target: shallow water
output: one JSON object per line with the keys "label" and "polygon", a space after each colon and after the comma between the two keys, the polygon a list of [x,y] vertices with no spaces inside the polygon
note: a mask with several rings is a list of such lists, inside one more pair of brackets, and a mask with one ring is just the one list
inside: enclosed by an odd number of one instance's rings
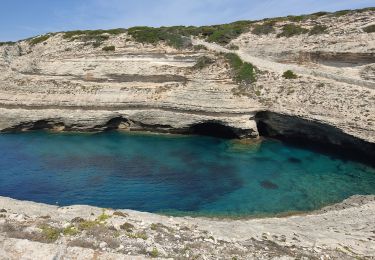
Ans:
{"label": "shallow water", "polygon": [[28,133],[8,134],[0,134],[0,195],[14,198],[59,205],[86,204],[109,208],[122,208],[176,215],[248,216],[311,210],[340,201],[354,194],[375,194],[375,169],[352,161],[344,161],[311,151],[285,145],[277,141],[267,140],[257,145],[243,145],[234,141],[200,136],[175,136],[128,134],[116,132],[93,134],[55,134],[43,132],[32,132]]}

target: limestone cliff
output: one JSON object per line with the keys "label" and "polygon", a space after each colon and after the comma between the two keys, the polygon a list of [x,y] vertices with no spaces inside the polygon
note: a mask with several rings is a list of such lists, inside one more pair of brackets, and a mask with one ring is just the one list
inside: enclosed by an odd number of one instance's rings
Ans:
{"label": "limestone cliff", "polygon": [[[118,128],[132,130],[149,130],[163,132],[192,133],[199,132],[200,125],[209,123],[215,127],[221,125],[229,128],[235,137],[258,137],[257,112],[269,111],[333,127],[339,132],[371,143],[375,143],[375,62],[374,58],[375,42],[375,33],[371,32],[375,12],[373,8],[362,10],[288,17],[251,22],[240,22],[225,26],[195,28],[189,27],[173,27],[173,37],[168,36],[172,32],[166,31],[160,36],[157,31],[144,27],[103,31],[84,31],[53,33],[17,42],[0,44],[0,131],[48,128],[56,130],[98,130]],[[235,69],[225,53],[236,53],[243,61],[255,66],[256,79],[249,81],[239,81]],[[293,71],[297,78],[283,78],[283,73],[288,70]],[[306,135],[320,135],[314,132]]]}

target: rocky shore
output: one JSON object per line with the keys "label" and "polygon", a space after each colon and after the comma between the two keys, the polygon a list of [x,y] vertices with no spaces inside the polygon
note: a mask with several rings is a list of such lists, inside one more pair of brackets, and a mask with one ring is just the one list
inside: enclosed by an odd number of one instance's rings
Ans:
{"label": "rocky shore", "polygon": [[146,258],[191,259],[373,259],[375,255],[375,219],[375,196],[354,196],[340,203],[312,213],[268,218],[244,219],[219,219],[165,216],[128,210],[103,209],[89,206],[73,206],[61,207],[17,200],[0,197],[0,259],[142,259]]}

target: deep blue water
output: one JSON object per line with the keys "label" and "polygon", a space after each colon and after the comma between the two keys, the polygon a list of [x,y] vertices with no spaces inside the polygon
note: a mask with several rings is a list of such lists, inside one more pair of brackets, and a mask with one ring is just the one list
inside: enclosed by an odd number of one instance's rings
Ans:
{"label": "deep blue water", "polygon": [[14,198],[59,205],[86,204],[109,208],[119,208],[171,214],[193,215],[242,216],[313,210],[331,203],[338,202],[354,194],[375,194],[375,170],[359,163],[339,160],[326,155],[285,145],[278,141],[266,140],[259,145],[242,145],[235,141],[199,136],[173,136],[128,134],[116,132],[93,134],[55,134],[44,132],[28,132],[30,133],[4,134],[0,135],[0,195]]}

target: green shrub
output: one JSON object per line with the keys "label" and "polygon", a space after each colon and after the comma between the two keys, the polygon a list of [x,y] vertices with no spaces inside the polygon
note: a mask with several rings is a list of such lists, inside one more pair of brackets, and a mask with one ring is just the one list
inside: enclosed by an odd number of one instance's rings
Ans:
{"label": "green shrub", "polygon": [[350,10],[342,10],[338,11],[333,13],[333,14],[335,17],[339,17],[350,13],[352,11]]}
{"label": "green shrub", "polygon": [[310,16],[314,16],[319,17],[324,16],[330,13],[328,12],[320,11],[322,12],[317,12],[310,15]]}
{"label": "green shrub", "polygon": [[100,46],[105,41],[109,39],[109,35],[118,35],[126,32],[126,30],[124,29],[118,28],[120,29],[102,30],[78,30],[74,31],[64,32],[63,37],[63,38],[68,40],[71,41],[79,40],[85,42],[92,42],[93,47],[96,48]]}
{"label": "green shrub", "polygon": [[40,36],[30,39],[29,42],[32,45],[34,45],[44,42],[49,39],[51,35],[49,34],[44,35]]}
{"label": "green shrub", "polygon": [[102,214],[98,216],[97,221],[100,222],[105,221],[111,217],[112,216],[107,215],[104,210],[103,210]]}
{"label": "green shrub", "polygon": [[93,228],[99,225],[99,222],[97,221],[86,220],[82,222],[81,221],[78,225],[78,228],[81,230],[88,230]]}
{"label": "green shrub", "polygon": [[157,249],[158,248],[152,248],[154,249],[150,252],[150,256],[154,258],[158,257],[159,253]]}
{"label": "green shrub", "polygon": [[139,239],[147,240],[148,238],[147,234],[144,232],[140,232],[133,234],[134,233],[129,233],[126,235],[130,238],[135,239],[141,238]]}
{"label": "green shrub", "polygon": [[79,232],[74,226],[71,226],[64,228],[62,233],[66,236],[73,236],[78,234]]}
{"label": "green shrub", "polygon": [[232,68],[232,69],[236,70],[240,70],[241,66],[242,68],[243,62],[240,57],[236,54],[232,53],[227,53],[225,56],[226,58],[230,64]]}
{"label": "green shrub", "polygon": [[292,16],[287,16],[288,20],[292,22],[300,22],[307,18],[309,16],[305,15],[302,15],[296,16],[290,15]]}
{"label": "green shrub", "polygon": [[269,21],[262,24],[255,25],[252,31],[253,34],[260,35],[267,35],[274,32],[275,30],[273,26],[275,22]]}
{"label": "green shrub", "polygon": [[202,57],[199,57],[196,63],[193,67],[194,69],[198,69],[200,70],[214,63],[214,59],[213,61],[210,57],[204,56],[200,56]]}
{"label": "green shrub", "polygon": [[59,238],[61,230],[57,228],[46,225],[42,225],[40,228],[42,229],[42,234],[45,239],[51,242],[53,242],[55,241]]}
{"label": "green shrub", "polygon": [[234,23],[219,25],[213,26],[214,29],[212,33],[207,37],[207,41],[211,42],[215,42],[219,44],[225,45],[229,43],[230,43],[230,41],[236,38],[243,33],[249,30],[249,25],[254,22],[248,21],[239,21]]}
{"label": "green shrub", "polygon": [[191,26],[178,26],[154,28],[155,27],[137,27],[129,28],[128,32],[137,42],[153,44],[157,44],[160,42],[164,42],[169,45],[178,48],[183,48],[190,45],[189,40],[189,36],[201,36],[210,42],[214,42],[225,45],[229,43],[233,39],[237,38],[241,34],[247,30],[251,22],[249,21],[239,21],[234,23],[219,25],[197,27]]}
{"label": "green shrub", "polygon": [[0,46],[9,45],[13,45],[17,43],[10,41],[6,41],[8,42],[0,42]]}
{"label": "green shrub", "polygon": [[233,72],[234,78],[237,83],[244,84],[250,84],[256,81],[256,75],[255,68],[252,64],[245,62],[242,61],[240,57],[236,54],[232,53],[229,53],[225,55],[225,56],[231,66]]}
{"label": "green shrub", "polygon": [[102,36],[104,34],[114,35],[118,35],[126,32],[126,29],[118,28],[119,29],[101,30],[80,30],[64,32],[63,37],[65,39],[79,38],[83,37],[87,39],[91,39],[89,38],[95,39],[98,37]]}
{"label": "green shrub", "polygon": [[125,222],[124,224],[120,225],[120,229],[124,230],[128,232],[132,232],[133,228],[134,230],[134,225],[130,224],[132,223]]}
{"label": "green shrub", "polygon": [[239,46],[232,44],[231,43],[228,47],[228,49],[233,50],[239,50]]}
{"label": "green shrub", "polygon": [[291,37],[297,35],[304,34],[308,32],[308,30],[300,26],[293,24],[288,24],[283,26],[282,31],[281,33],[276,36],[279,37]]}
{"label": "green shrub", "polygon": [[327,26],[321,25],[316,25],[309,31],[309,35],[314,35],[326,33],[326,31],[328,28]]}
{"label": "green shrub", "polygon": [[104,51],[108,51],[106,52],[111,51],[115,51],[115,46],[111,45],[112,46],[106,46],[101,49]]}
{"label": "green shrub", "polygon": [[206,46],[200,44],[198,45],[194,45],[193,48],[195,51],[204,50],[208,50]]}
{"label": "green shrub", "polygon": [[375,31],[375,24],[368,26],[364,28],[363,29],[364,32],[369,33],[374,33]]}
{"label": "green shrub", "polygon": [[168,45],[174,47],[178,49],[185,47],[190,44],[190,40],[181,33],[182,27],[162,27],[158,28],[148,27],[134,27],[128,29],[128,33],[138,42],[143,43],[153,44],[157,44],[160,42],[164,42]]}
{"label": "green shrub", "polygon": [[288,70],[284,72],[282,76],[283,78],[288,79],[295,79],[299,77],[293,72],[294,71]]}

